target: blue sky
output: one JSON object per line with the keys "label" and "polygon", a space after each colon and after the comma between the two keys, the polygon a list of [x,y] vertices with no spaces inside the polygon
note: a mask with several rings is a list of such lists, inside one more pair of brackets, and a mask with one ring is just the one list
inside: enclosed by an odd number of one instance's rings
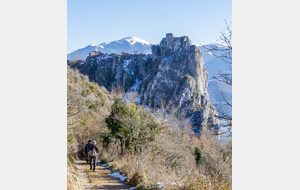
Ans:
{"label": "blue sky", "polygon": [[210,43],[215,42],[218,38],[221,30],[225,29],[225,24],[224,20],[226,19],[228,23],[232,22],[232,4],[231,0],[216,0],[212,1],[204,0],[112,0],[67,0],[67,54],[77,49],[82,48],[90,44],[98,44],[104,42],[118,40],[130,36],[137,37],[155,43],[159,43],[166,33],[172,33],[176,36],[189,36],[193,43]]}

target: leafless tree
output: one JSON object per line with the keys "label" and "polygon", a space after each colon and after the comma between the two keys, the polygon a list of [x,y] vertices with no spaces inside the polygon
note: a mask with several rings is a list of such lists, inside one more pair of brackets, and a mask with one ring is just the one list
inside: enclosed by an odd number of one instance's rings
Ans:
{"label": "leafless tree", "polygon": [[[222,31],[220,32],[221,34],[218,40],[219,42],[215,43],[211,46],[209,46],[203,45],[203,47],[207,49],[208,52],[210,52],[216,57],[224,61],[224,64],[228,64],[229,68],[230,71],[225,73],[221,70],[218,71],[212,78],[216,80],[227,85],[232,86],[232,34],[231,23],[227,25],[227,21],[225,19],[226,28]],[[218,113],[218,115],[214,115],[218,118],[227,121],[228,132],[232,135],[232,116],[228,115],[222,108],[218,108],[220,109],[217,109]],[[224,101],[223,105],[232,107],[232,95],[229,95],[230,99],[229,99],[225,97],[225,94],[222,90],[218,93],[220,93],[224,100]]]}

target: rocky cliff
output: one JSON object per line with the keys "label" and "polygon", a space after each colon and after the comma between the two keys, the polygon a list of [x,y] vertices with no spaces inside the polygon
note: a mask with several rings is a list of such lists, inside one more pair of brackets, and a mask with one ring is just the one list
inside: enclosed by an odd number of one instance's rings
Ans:
{"label": "rocky cliff", "polygon": [[69,66],[76,68],[82,73],[88,75],[90,80],[98,83],[109,89],[114,85],[122,85],[125,90],[130,90],[137,91],[141,96],[143,103],[158,108],[162,100],[166,102],[170,101],[179,109],[192,121],[196,133],[206,127],[210,128],[214,133],[218,134],[220,130],[219,122],[213,115],[218,113],[211,104],[207,90],[208,82],[208,72],[204,65],[202,58],[202,54],[195,44],[194,46],[187,36],[179,37],[175,37],[169,33],[161,41],[159,45],[151,45],[152,54],[133,54],[123,53],[120,55],[112,53],[110,54],[98,52],[93,52],[86,58],[86,62],[78,62]]}

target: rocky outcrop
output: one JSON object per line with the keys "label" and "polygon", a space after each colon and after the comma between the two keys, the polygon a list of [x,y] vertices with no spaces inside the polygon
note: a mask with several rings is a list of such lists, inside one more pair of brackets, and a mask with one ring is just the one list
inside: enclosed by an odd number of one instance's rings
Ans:
{"label": "rocky outcrop", "polygon": [[161,101],[170,102],[183,112],[193,123],[194,128],[197,133],[205,127],[210,128],[214,133],[218,134],[220,130],[218,121],[213,115],[218,113],[211,104],[207,90],[208,82],[208,72],[204,65],[202,58],[202,54],[199,49],[195,46],[187,36],[179,37],[175,37],[170,32],[161,41],[159,45],[151,45],[152,54],[132,54],[122,53],[122,55],[114,54],[104,54],[100,52],[95,52],[86,58],[86,63],[75,64],[69,66],[78,68],[81,73],[88,75],[90,80],[98,83],[109,89],[114,85],[122,85],[126,91],[133,90],[138,92],[141,96],[142,102],[153,107],[159,107]]}

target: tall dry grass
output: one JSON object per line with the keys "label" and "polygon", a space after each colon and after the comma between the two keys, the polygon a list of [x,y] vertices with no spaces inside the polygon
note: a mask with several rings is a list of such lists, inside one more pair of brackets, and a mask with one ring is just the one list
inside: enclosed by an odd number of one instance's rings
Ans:
{"label": "tall dry grass", "polygon": [[81,189],[81,184],[78,178],[78,174],[75,168],[74,163],[69,157],[68,155],[67,162],[67,190],[77,190]]}
{"label": "tall dry grass", "polygon": [[[121,150],[118,145],[118,141],[115,141],[102,149],[101,159],[113,161],[113,168],[128,176],[128,181],[130,185],[150,188],[158,182],[167,184],[166,187],[176,189],[176,188],[191,189],[212,188],[231,189],[231,159],[232,155],[230,146],[222,146],[216,136],[209,130],[204,129],[199,135],[192,135],[192,126],[189,120],[184,119],[184,117],[178,117],[177,110],[167,106],[161,105],[160,109],[151,109],[150,114],[154,115],[156,122],[160,123],[163,127],[160,135],[156,137],[155,141],[148,144],[146,148],[141,152],[127,151],[124,157],[121,156]],[[195,149],[197,146],[202,156],[201,160],[197,164]]]}

